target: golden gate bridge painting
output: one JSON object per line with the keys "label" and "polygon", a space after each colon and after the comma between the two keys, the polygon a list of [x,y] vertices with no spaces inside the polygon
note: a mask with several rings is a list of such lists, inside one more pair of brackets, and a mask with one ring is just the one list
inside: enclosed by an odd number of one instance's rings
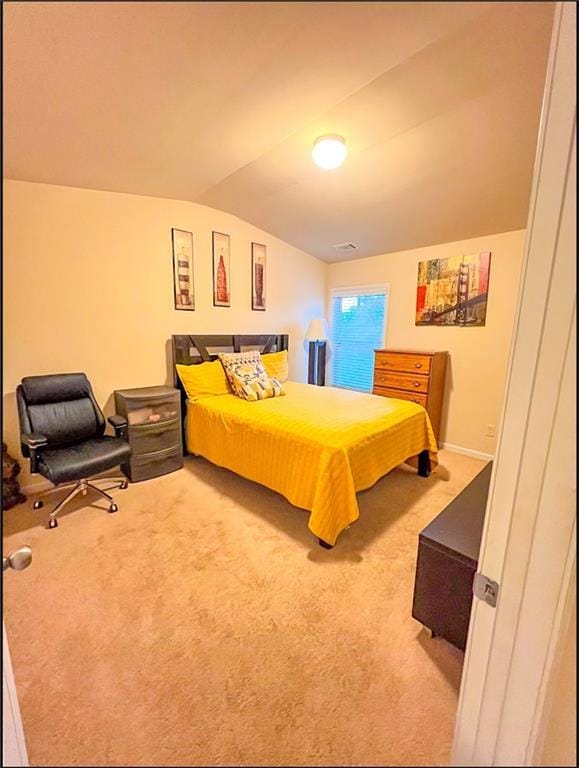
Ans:
{"label": "golden gate bridge painting", "polygon": [[416,307],[416,325],[485,326],[491,252],[484,252],[479,254],[458,256],[444,259],[435,259],[419,262]]}

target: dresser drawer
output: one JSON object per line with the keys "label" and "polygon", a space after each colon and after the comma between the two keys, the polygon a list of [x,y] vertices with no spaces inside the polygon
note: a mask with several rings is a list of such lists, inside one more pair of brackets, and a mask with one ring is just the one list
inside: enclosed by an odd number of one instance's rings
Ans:
{"label": "dresser drawer", "polygon": [[425,408],[427,404],[427,395],[422,394],[378,386],[374,386],[373,394],[380,395],[386,397],[408,400],[418,404]]}
{"label": "dresser drawer", "polygon": [[167,474],[183,467],[184,460],[182,448],[179,446],[171,449],[146,454],[139,456],[132,456],[127,465],[123,465],[123,470],[132,482],[136,482]]}
{"label": "dresser drawer", "polygon": [[376,369],[374,376],[374,385],[379,386],[404,390],[412,392],[418,392],[427,393],[429,385],[429,377],[420,375],[411,375],[407,373],[402,373],[387,371],[380,369]]}
{"label": "dresser drawer", "polygon": [[131,445],[133,456],[165,450],[169,448],[177,447],[181,447],[181,430],[180,419],[177,418],[170,421],[161,422],[156,424],[133,426],[129,426],[129,441]]}
{"label": "dresser drawer", "polygon": [[180,417],[180,394],[175,388],[160,386],[145,388],[139,388],[115,391],[115,403],[116,413],[127,418],[129,426],[160,424],[162,422],[168,422]]}
{"label": "dresser drawer", "polygon": [[376,369],[409,372],[429,373],[431,365],[431,357],[428,355],[414,354],[410,353],[398,354],[390,352],[377,352],[375,358],[375,365]]}

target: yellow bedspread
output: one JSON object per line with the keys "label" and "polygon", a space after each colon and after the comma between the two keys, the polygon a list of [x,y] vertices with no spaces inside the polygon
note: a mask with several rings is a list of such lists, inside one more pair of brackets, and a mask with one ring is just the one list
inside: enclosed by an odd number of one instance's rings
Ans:
{"label": "yellow bedspread", "polygon": [[287,396],[250,403],[232,395],[213,396],[188,403],[186,431],[188,450],[280,493],[294,505],[311,511],[308,525],[314,535],[333,545],[341,531],[359,517],[356,492],[370,487],[381,477],[409,458],[426,449],[435,452],[437,448],[430,421],[424,408],[411,402],[329,387],[321,387],[288,381],[283,384]]}

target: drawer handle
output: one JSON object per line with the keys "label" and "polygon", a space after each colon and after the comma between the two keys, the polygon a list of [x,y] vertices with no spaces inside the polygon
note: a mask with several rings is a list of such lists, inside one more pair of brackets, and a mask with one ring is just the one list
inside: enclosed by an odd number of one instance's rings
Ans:
{"label": "drawer handle", "polygon": [[413,386],[415,387],[419,387],[420,386],[420,382],[415,382],[417,381],[413,382]]}
{"label": "drawer handle", "polygon": [[420,362],[416,363],[415,364],[415,368],[419,369],[420,368],[422,367],[422,363],[418,363]]}
{"label": "drawer handle", "polygon": [[175,448],[171,448],[136,457],[138,460],[137,462],[140,467],[146,466],[155,462],[176,458],[175,452]]}
{"label": "drawer handle", "polygon": [[131,426],[136,429],[139,434],[142,433],[155,431],[159,432],[174,428],[179,422],[179,418],[168,421],[165,420],[156,422],[135,424]]}

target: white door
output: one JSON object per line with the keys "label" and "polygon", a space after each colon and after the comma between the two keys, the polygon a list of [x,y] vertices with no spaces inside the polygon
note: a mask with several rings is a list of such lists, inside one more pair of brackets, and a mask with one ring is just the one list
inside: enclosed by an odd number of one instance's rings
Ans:
{"label": "white door", "polygon": [[556,647],[562,631],[575,569],[576,368],[575,364],[576,246],[576,3],[557,3],[537,153],[518,310],[513,341],[501,433],[491,483],[478,570],[500,585],[496,608],[474,599],[459,702],[452,762],[456,766],[524,766],[536,764],[541,723],[544,715],[547,683],[552,673]]}
{"label": "white door", "polygon": [[[3,756],[2,765],[8,768],[16,768],[29,765],[12,667],[5,626],[3,620]],[[3,572],[12,569],[17,571],[27,567],[31,561],[31,550],[27,547],[21,547],[3,560]],[[17,574],[7,573],[6,579],[17,578]],[[7,586],[9,590],[9,581]]]}

